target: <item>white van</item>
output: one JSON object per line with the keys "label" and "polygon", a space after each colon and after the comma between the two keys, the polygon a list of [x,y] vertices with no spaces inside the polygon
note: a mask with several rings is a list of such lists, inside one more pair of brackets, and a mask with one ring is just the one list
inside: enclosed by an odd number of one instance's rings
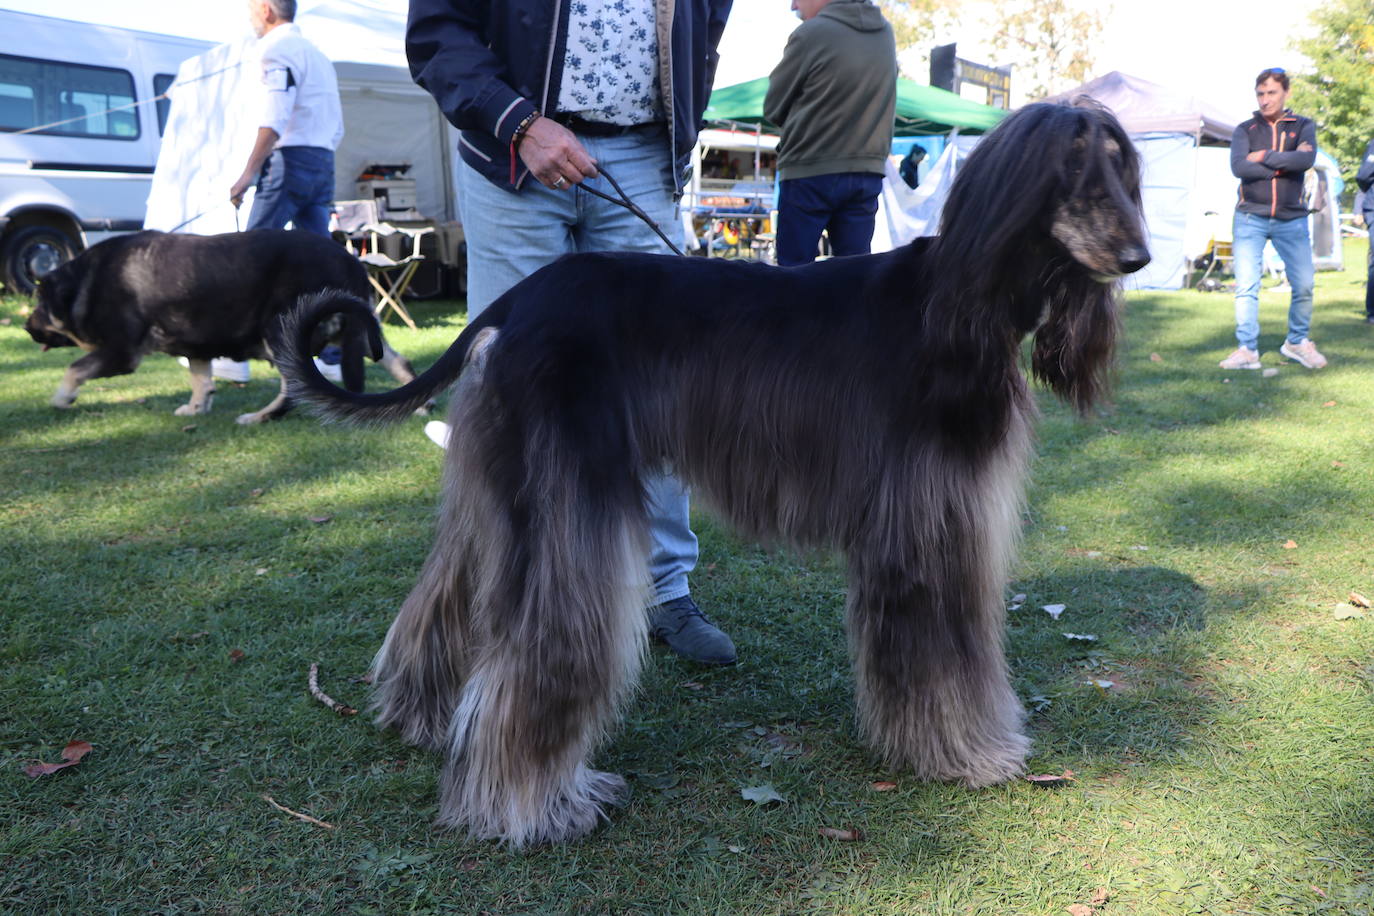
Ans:
{"label": "white van", "polygon": [[207,42],[0,10],[0,279],[14,292],[31,292],[37,278],[74,254],[112,234],[142,229],[149,189],[169,106],[168,100],[152,101],[171,85],[180,62],[213,46]]}

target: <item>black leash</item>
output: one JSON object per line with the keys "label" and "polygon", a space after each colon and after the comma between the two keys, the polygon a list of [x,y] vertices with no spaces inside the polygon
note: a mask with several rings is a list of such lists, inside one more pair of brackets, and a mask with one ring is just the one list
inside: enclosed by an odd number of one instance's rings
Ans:
{"label": "black leash", "polygon": [[606,169],[602,165],[597,165],[598,177],[603,177],[607,179],[620,197],[617,198],[591,187],[584,181],[578,185],[584,191],[626,209],[643,221],[663,240],[674,253],[680,256],[686,256],[682,250],[669,239],[656,222],[629,197]]}

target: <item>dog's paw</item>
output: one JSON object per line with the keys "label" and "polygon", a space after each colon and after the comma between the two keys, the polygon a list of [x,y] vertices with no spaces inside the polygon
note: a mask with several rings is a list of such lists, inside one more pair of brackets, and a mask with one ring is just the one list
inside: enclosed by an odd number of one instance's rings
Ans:
{"label": "dog's paw", "polygon": [[174,411],[174,415],[183,417],[188,416],[193,416],[208,413],[208,409],[202,406],[198,406],[188,403],[177,407]]}
{"label": "dog's paw", "polygon": [[263,423],[268,418],[261,412],[255,412],[242,414],[236,417],[236,423],[240,425],[255,425]]}
{"label": "dog's paw", "polygon": [[50,402],[51,406],[61,409],[69,409],[74,407],[76,400],[75,396],[70,396],[60,393],[53,396]]}

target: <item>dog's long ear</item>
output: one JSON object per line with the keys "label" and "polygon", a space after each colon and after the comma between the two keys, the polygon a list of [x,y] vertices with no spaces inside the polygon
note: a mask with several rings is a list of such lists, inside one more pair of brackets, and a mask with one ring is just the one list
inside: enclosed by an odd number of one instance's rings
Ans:
{"label": "dog's long ear", "polygon": [[1107,389],[1119,327],[1119,293],[1115,284],[1104,284],[1087,277],[1073,277],[1055,290],[1042,322],[1035,332],[1031,366],[1033,375],[1081,413],[1086,414],[1102,397]]}

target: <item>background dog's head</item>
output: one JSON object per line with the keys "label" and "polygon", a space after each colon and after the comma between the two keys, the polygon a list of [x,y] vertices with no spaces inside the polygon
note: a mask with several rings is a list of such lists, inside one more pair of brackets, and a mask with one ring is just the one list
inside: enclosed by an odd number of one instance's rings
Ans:
{"label": "background dog's head", "polygon": [[83,295],[80,267],[76,261],[68,261],[44,276],[37,285],[33,310],[25,324],[25,329],[34,341],[42,345],[43,349],[81,345],[70,334],[79,334],[74,316],[79,311],[76,307]]}
{"label": "background dog's head", "polygon": [[1009,323],[1019,336],[1034,332],[1033,374],[1083,412],[1102,395],[1117,330],[1117,280],[1150,262],[1141,205],[1139,156],[1124,129],[1108,110],[1082,101],[1073,105],[1033,104],[1016,111],[978,144],[961,170],[943,209],[939,243],[945,266],[962,253],[957,284],[967,291],[963,302],[991,313],[967,319]]}

